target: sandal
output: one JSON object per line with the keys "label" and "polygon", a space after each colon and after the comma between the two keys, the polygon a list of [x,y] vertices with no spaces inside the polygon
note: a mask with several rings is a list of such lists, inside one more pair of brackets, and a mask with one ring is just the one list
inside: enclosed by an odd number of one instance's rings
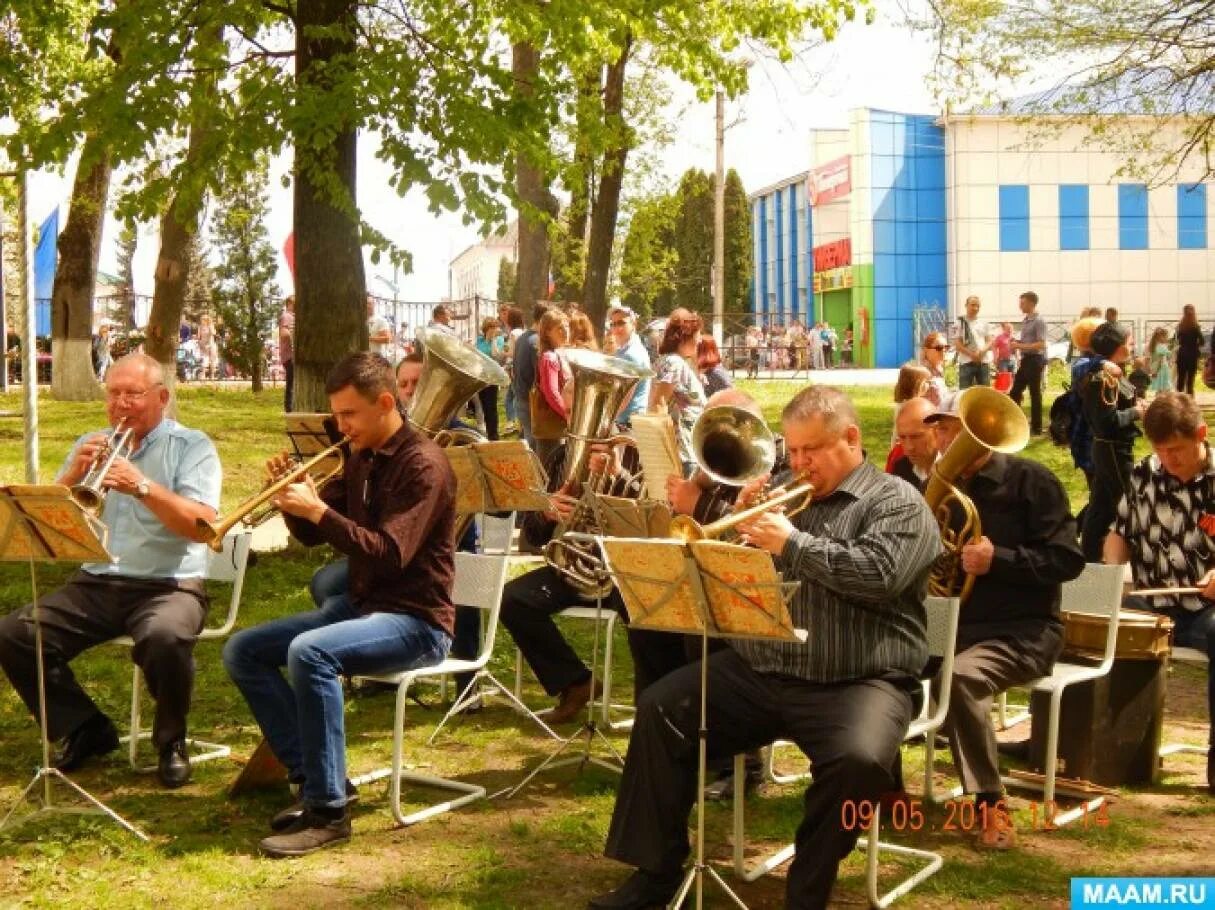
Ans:
{"label": "sandal", "polygon": [[1010,821],[998,819],[984,826],[978,831],[975,846],[981,850],[1001,851],[1014,849],[1017,845],[1017,837],[1016,832]]}

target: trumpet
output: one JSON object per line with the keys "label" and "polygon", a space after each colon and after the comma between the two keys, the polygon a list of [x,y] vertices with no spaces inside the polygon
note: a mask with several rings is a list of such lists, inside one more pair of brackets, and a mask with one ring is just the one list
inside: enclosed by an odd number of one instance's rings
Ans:
{"label": "trumpet", "polygon": [[341,440],[302,462],[265,485],[261,491],[243,501],[229,514],[212,522],[204,519],[196,519],[196,527],[207,544],[216,552],[222,551],[224,538],[229,531],[238,524],[254,527],[264,522],[278,510],[270,501],[289,485],[300,481],[315,468],[328,460],[336,459],[336,465],[314,479],[318,489],[343,470],[344,462],[342,447],[349,442],[349,436],[343,436]]}
{"label": "trumpet", "polygon": [[81,507],[94,513],[101,513],[108,491],[103,485],[105,478],[117,458],[128,458],[132,451],[131,428],[123,428],[127,418],[123,417],[95,454],[87,472],[82,480],[70,488],[70,495]]}
{"label": "trumpet", "polygon": [[796,500],[800,500],[785,513],[790,518],[810,505],[814,495],[814,486],[800,475],[795,475],[786,482],[765,491],[760,502],[705,525],[700,524],[688,515],[677,515],[671,520],[670,534],[688,543],[708,539],[719,539],[738,525],[746,522],[766,512]]}

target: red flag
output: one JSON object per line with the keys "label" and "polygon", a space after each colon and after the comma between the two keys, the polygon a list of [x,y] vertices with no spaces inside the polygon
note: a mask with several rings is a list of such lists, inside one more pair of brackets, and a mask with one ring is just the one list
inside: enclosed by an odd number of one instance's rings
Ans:
{"label": "red flag", "polygon": [[294,234],[292,232],[288,234],[283,247],[283,252],[292,276],[293,284],[295,281],[294,242]]}

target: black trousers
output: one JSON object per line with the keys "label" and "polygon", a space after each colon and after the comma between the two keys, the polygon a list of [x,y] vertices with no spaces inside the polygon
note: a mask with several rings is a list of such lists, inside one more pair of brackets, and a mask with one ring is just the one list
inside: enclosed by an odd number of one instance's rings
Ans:
{"label": "black trousers", "polygon": [[1094,439],[1092,445],[1092,459],[1093,467],[1089,501],[1085,508],[1081,536],[1081,544],[1086,562],[1101,562],[1104,539],[1110,531],[1116,517],[1118,503],[1125,494],[1133,464],[1132,449],[1100,439]]}
{"label": "black trousers", "polygon": [[[194,678],[193,648],[205,620],[207,601],[202,580],[133,579],[91,575],[78,570],[63,587],[41,597],[39,615],[43,634],[49,738],[62,739],[100,711],[78,683],[68,663],[87,648],[127,634],[134,640],[132,659],[141,669],[157,705],[152,737],[157,749],[185,736]],[[0,620],[0,665],[35,718],[38,714],[35,636],[31,606],[27,605]]]}
{"label": "black trousers", "polygon": [[[840,861],[853,849],[860,832],[840,824],[844,801],[876,801],[891,785],[891,771],[913,713],[914,678],[872,679],[829,685],[755,671],[731,648],[710,655],[708,663],[707,758],[733,755],[783,738],[793,741],[814,763],[814,781],[805,791],[803,819],[796,832],[796,854],[787,876],[786,907],[801,910],[826,907]],[[688,821],[696,796],[701,667],[699,662],[676,670],[647,689],[639,703],[605,851],[607,856],[652,872],[669,875],[677,872],[689,854]]]}
{"label": "black trousers", "polygon": [[1175,383],[1176,391],[1193,395],[1198,363],[1197,357],[1192,358],[1179,356],[1176,363],[1177,371]]}
{"label": "black trousers", "polygon": [[[511,581],[505,586],[500,614],[501,623],[508,629],[540,683],[549,695],[557,695],[567,688],[589,678],[590,670],[561,634],[553,618],[560,610],[573,606],[594,606],[594,601],[586,601],[550,567],[544,566]],[[634,687],[637,698],[652,683],[686,662],[683,635],[629,628],[628,641],[634,665]],[[614,589],[603,601],[603,608],[626,616],[624,605],[618,591]]]}
{"label": "black trousers", "polygon": [[1038,354],[1023,354],[1009,394],[1014,402],[1020,407],[1024,391],[1028,388],[1031,405],[1031,433],[1038,434],[1042,432],[1042,375],[1046,362],[1044,357]]}
{"label": "black trousers", "polygon": [[284,362],[285,381],[284,404],[285,412],[289,413],[294,411],[294,363],[292,359]]}
{"label": "black trousers", "polygon": [[480,401],[485,422],[487,438],[492,441],[498,440],[499,436],[498,411],[498,386],[490,385],[476,393]]}

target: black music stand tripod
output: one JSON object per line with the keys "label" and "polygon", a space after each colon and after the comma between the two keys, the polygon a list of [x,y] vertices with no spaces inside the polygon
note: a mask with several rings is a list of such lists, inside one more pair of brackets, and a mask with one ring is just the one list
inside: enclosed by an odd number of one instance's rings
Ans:
{"label": "black music stand tripod", "polygon": [[[47,717],[43,642],[36,572],[37,563],[67,562],[71,563],[113,561],[101,540],[105,530],[72,499],[66,486],[14,486],[0,489],[0,562],[27,562],[30,570],[39,708],[41,764],[15,804],[0,821],[0,831],[21,825],[41,816],[60,814],[101,814],[142,840],[150,840],[146,834],[84,789],[51,764]],[[54,802],[54,783],[62,784],[89,804],[84,807],[59,805]],[[33,794],[37,794],[38,809],[16,818],[17,809]]]}
{"label": "black music stand tripod", "polygon": [[[698,735],[696,845],[694,857],[669,908],[679,910],[695,884],[695,907],[703,908],[705,875],[709,876],[738,908],[748,908],[714,868],[706,863],[704,853],[705,790],[707,771],[707,662],[709,637],[804,641],[807,633],[793,629],[786,604],[799,583],[783,582],[766,552],[706,539],[687,545],[677,540],[599,539],[609,573],[621,591],[633,627],[683,634],[696,633],[701,639],[700,712]],[[636,570],[624,570],[624,565],[640,567]]]}

